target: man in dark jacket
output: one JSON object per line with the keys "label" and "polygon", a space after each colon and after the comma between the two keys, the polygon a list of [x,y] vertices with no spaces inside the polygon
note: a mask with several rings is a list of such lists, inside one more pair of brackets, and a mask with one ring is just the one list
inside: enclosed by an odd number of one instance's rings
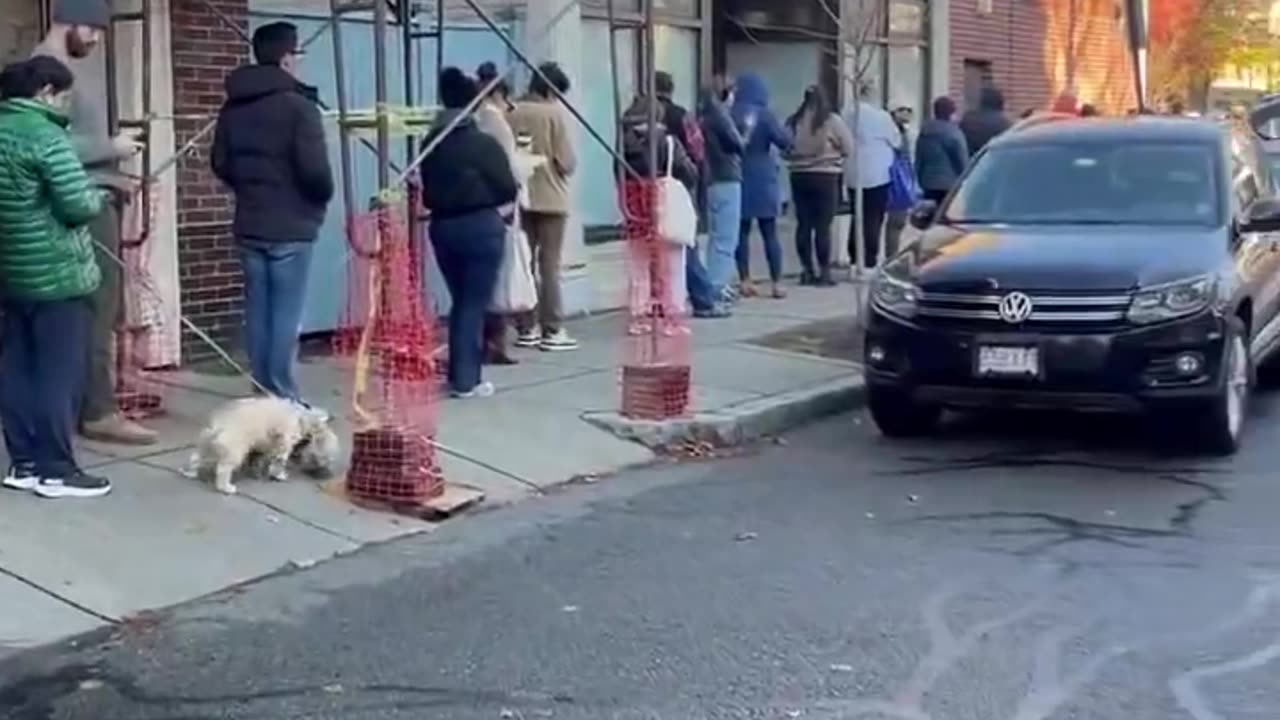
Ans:
{"label": "man in dark jacket", "polygon": [[978,108],[967,111],[961,121],[960,126],[967,142],[970,155],[974,156],[988,143],[997,136],[1010,128],[1012,124],[1004,110],[1005,103],[1003,94],[998,88],[988,86],[982,89]]}
{"label": "man in dark jacket", "polygon": [[963,133],[954,122],[956,103],[948,97],[943,96],[935,99],[932,106],[933,118],[923,124],[916,142],[916,173],[925,198],[939,203],[956,183],[966,167],[969,157],[967,142]]}
{"label": "man in dark jacket", "polygon": [[737,275],[736,255],[740,238],[742,163],[745,142],[743,134],[732,118],[722,98],[712,88],[703,92],[700,102],[701,133],[705,143],[706,153],[705,169],[706,191],[705,207],[708,235],[707,263],[708,279],[721,299],[734,300]]}
{"label": "man in dark jacket", "polygon": [[246,344],[254,380],[267,392],[305,405],[292,375],[313,245],[335,190],[315,88],[301,83],[295,75],[301,53],[296,26],[279,21],[260,27],[251,38],[256,62],[234,70],[225,80],[227,98],[219,114],[211,155],[212,171],[235,192],[234,231],[244,272]]}

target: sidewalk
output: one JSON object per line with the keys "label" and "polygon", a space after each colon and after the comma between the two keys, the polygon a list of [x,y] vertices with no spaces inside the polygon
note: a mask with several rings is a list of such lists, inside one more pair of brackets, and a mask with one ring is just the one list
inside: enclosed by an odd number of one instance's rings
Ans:
{"label": "sidewalk", "polygon": [[[124,448],[85,442],[80,449],[82,462],[116,482],[115,493],[97,501],[48,501],[9,491],[0,498],[0,654],[57,640],[144,611],[185,601],[289,567],[302,567],[381,541],[432,529],[431,523],[356,508],[324,487],[298,477],[285,484],[244,480],[236,497],[224,497],[176,472],[206,414],[227,399],[247,394],[248,384],[239,377],[183,371],[169,374],[168,417],[152,425],[162,433],[162,444],[147,448]],[[583,342],[580,351],[567,353],[520,352],[521,365],[485,370],[500,392],[492,399],[443,402],[438,440],[457,455],[442,458],[447,481],[481,490],[486,496],[481,508],[515,501],[576,477],[600,475],[655,459],[652,451],[583,420],[587,414],[615,411],[620,404],[619,366],[624,320],[619,314],[576,320],[568,328]],[[731,319],[695,321],[692,357],[695,412],[714,413],[825,385],[857,382],[857,366],[836,356],[849,352],[844,343],[827,343],[834,353],[806,341],[804,330],[842,317],[852,323],[850,286],[824,290],[792,287],[788,300],[746,300]],[[314,401],[339,413],[350,378],[330,360],[302,364],[301,379]],[[351,437],[345,425],[340,433],[346,443]]]}

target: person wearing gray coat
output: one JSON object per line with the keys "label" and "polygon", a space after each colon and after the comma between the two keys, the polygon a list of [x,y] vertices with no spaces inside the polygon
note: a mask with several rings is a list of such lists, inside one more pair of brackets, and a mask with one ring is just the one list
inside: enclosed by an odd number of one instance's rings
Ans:
{"label": "person wearing gray coat", "polygon": [[937,202],[942,201],[964,172],[969,156],[966,138],[953,119],[957,109],[954,101],[944,96],[935,99],[932,105],[933,118],[923,124],[916,142],[916,170],[918,179],[925,198]]}

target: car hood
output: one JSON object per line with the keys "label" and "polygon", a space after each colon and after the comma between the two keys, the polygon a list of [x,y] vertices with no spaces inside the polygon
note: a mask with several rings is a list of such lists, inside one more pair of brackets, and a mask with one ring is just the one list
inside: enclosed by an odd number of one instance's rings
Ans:
{"label": "car hood", "polygon": [[1225,235],[1221,229],[1159,226],[1014,226],[1000,225],[959,227],[940,224],[929,229],[909,250],[891,262],[890,272],[931,292],[975,292],[1014,289],[1030,291],[1124,291],[1214,272],[1227,250]]}

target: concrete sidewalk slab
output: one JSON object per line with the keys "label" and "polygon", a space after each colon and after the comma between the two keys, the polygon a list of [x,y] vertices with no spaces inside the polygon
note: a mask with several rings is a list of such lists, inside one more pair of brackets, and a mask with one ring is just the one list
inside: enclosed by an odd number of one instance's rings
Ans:
{"label": "concrete sidewalk slab", "polygon": [[[3,611],[0,615],[0,659],[8,654],[54,642],[64,637],[87,632],[102,624],[101,619],[83,612],[11,576],[0,574],[0,607]],[[0,565],[4,564],[4,554],[0,551]]]}
{"label": "concrete sidewalk slab", "polygon": [[0,507],[0,537],[5,538],[0,567],[103,615],[117,619],[140,610],[171,605],[279,570],[291,563],[308,564],[356,549],[358,543],[334,533],[293,519],[246,497],[223,497],[196,482],[148,465],[129,464],[127,473],[121,465],[106,466],[115,477],[116,489],[110,496],[93,501],[46,501],[29,494],[9,493]]}
{"label": "concrete sidewalk slab", "polygon": [[[283,484],[244,478],[239,496],[229,498],[177,473],[210,412],[229,399],[248,395],[251,384],[220,367],[165,373],[167,416],[148,423],[161,433],[161,443],[147,447],[124,447],[85,442],[78,445],[82,460],[117,483],[113,495],[97,501],[45,501],[19,493],[0,493],[0,605],[23,609],[0,620],[0,648],[30,646],[90,628],[98,621],[57,597],[113,619],[178,603],[296,564],[309,564],[377,542],[432,529],[432,523],[357,508],[316,482],[299,477]],[[732,318],[692,323],[693,417],[654,430],[608,420],[621,404],[620,364],[627,342],[623,315],[598,316],[570,322],[567,329],[583,343],[577,352],[555,353],[512,349],[520,364],[484,370],[499,389],[494,399],[441,401],[438,414],[439,457],[448,482],[484,492],[487,506],[517,501],[579,476],[602,475],[656,459],[654,432],[712,433],[727,442],[779,432],[796,423],[849,405],[857,394],[857,365],[753,345],[752,340],[808,323],[847,315],[848,297],[840,291],[796,288],[787,300],[744,300]],[[333,411],[340,438],[350,443],[348,418],[351,361],[313,356],[299,365],[299,378],[310,400]]]}

